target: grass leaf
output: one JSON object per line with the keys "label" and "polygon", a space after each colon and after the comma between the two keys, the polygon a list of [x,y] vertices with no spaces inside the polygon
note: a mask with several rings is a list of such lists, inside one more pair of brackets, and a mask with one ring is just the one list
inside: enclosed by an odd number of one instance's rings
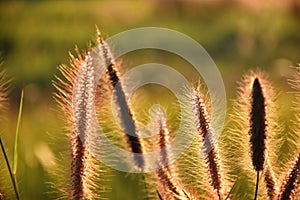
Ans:
{"label": "grass leaf", "polygon": [[17,121],[15,137],[14,150],[14,156],[13,169],[13,173],[14,177],[15,177],[17,170],[18,153],[18,144],[19,136],[19,132],[21,121],[23,106],[24,90],[24,88],[23,87],[21,94],[20,102],[19,107],[18,117]]}

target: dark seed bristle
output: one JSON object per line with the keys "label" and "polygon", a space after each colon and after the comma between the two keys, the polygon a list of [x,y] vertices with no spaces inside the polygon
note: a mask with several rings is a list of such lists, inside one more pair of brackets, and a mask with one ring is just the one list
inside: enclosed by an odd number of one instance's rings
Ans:
{"label": "dark seed bristle", "polygon": [[164,200],[163,199],[161,195],[157,189],[156,191],[158,196],[160,200]]}
{"label": "dark seed bristle", "polygon": [[265,158],[265,152],[266,146],[265,142],[266,138],[266,128],[267,124],[266,123],[265,100],[263,93],[262,88],[258,79],[257,77],[254,81],[252,88],[251,100],[252,100],[251,104],[250,121],[250,128],[249,132],[250,136],[250,143],[251,149],[252,163],[256,171],[262,171],[263,169]]}
{"label": "dark seed bristle", "polygon": [[283,185],[281,188],[280,194],[278,198],[278,199],[283,200],[287,200],[292,199],[295,193],[295,191],[298,185],[298,183],[297,179],[299,178],[300,170],[300,154],[299,154],[294,164],[294,165],[291,166],[290,169],[289,173],[284,180]]}

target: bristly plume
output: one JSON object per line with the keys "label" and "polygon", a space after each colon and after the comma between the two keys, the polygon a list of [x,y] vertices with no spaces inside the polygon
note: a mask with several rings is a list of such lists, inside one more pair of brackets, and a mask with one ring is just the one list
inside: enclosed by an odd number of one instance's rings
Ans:
{"label": "bristly plume", "polygon": [[191,194],[186,191],[180,182],[181,182],[176,170],[175,164],[170,163],[171,153],[171,149],[167,146],[170,145],[170,135],[166,119],[163,112],[159,109],[156,114],[157,114],[156,119],[157,133],[158,131],[156,143],[160,150],[160,157],[158,160],[158,168],[156,172],[157,180],[157,189],[158,197],[163,200],[174,199],[184,199],[188,200],[191,199],[195,199]]}
{"label": "bristly plume", "polygon": [[[233,113],[230,117],[230,122],[231,124],[229,129],[230,133],[226,139],[230,145],[227,145],[228,150],[227,157],[230,153],[236,154],[238,159],[230,159],[230,162],[236,163],[235,171],[230,171],[232,175],[231,182],[240,178],[239,173],[243,173],[248,178],[242,183],[249,186],[245,192],[242,187],[238,187],[238,191],[235,192],[234,198],[241,198],[247,195],[247,199],[253,198],[253,191],[254,189],[257,197],[259,190],[259,196],[267,196],[267,190],[263,190],[263,187],[258,187],[259,174],[264,168],[265,163],[268,162],[272,163],[276,162],[275,148],[274,147],[277,142],[275,138],[280,131],[278,124],[278,119],[276,113],[276,94],[273,87],[265,73],[259,70],[251,71],[247,72],[238,83],[238,92],[237,99],[233,103]],[[230,167],[229,164],[227,161],[226,166]],[[273,171],[270,164],[270,170]]]}
{"label": "bristly plume", "polygon": [[291,166],[288,173],[283,181],[280,192],[278,196],[278,200],[288,200],[293,198],[295,194],[295,189],[296,191],[297,187],[299,184],[298,180],[300,172],[300,152],[299,154],[296,159],[296,160],[292,166],[291,164]]}
{"label": "bristly plume", "polygon": [[265,156],[265,152],[266,146],[265,142],[266,138],[266,125],[267,127],[266,121],[265,100],[263,92],[259,81],[258,78],[255,78],[252,88],[251,101],[250,124],[250,128],[249,132],[250,136],[251,154],[252,158],[252,163],[256,171],[262,171],[264,166]]}
{"label": "bristly plume", "polygon": [[251,152],[252,164],[254,168],[257,173],[256,182],[256,187],[254,199],[256,199],[258,194],[259,178],[260,171],[264,169],[265,158],[266,142],[266,125],[267,127],[265,104],[265,99],[261,85],[257,76],[254,80],[252,87],[251,98],[250,122],[250,128],[249,132],[250,138],[250,144]]}
{"label": "bristly plume", "polygon": [[112,53],[107,43],[103,39],[101,35],[99,30],[97,28],[98,37],[97,42],[98,40],[99,55],[103,60],[105,64],[106,71],[109,77],[111,85],[115,94],[115,103],[117,104],[118,110],[117,110],[121,125],[123,130],[125,134],[126,139],[131,151],[134,153],[134,158],[135,164],[138,168],[143,169],[145,163],[144,159],[142,155],[143,151],[143,146],[138,136],[136,123],[134,117],[134,115],[126,98],[126,95],[124,91],[124,87],[121,82],[119,76],[116,62]]}
{"label": "bristly plume", "polygon": [[267,194],[269,198],[269,200],[274,200],[277,195],[277,186],[276,179],[272,170],[270,163],[267,161],[265,166],[264,173],[264,180],[267,191]]}
{"label": "bristly plume", "polygon": [[[5,70],[1,70],[0,75],[0,111],[5,110],[7,106],[7,102],[9,86],[10,81],[7,77],[6,71]],[[1,67],[1,62],[0,65]]]}
{"label": "bristly plume", "polygon": [[82,58],[82,56],[77,49],[78,59],[71,55],[71,67],[61,66],[59,69],[67,80],[66,82],[59,78],[54,84],[58,91],[56,95],[56,99],[64,113],[67,123],[68,135],[71,147],[71,169],[68,198],[73,199],[90,199],[98,197],[95,192],[94,193],[96,185],[92,183],[95,181],[96,174],[100,171],[97,166],[97,162],[91,154],[90,150],[93,148],[96,137],[95,122],[97,121],[95,118],[95,110],[94,106],[95,102],[95,93],[97,86],[95,74],[95,68],[93,64],[93,59],[89,50]]}
{"label": "bristly plume", "polygon": [[[1,69],[0,72],[0,114],[1,114],[0,118],[1,120],[3,119],[2,117],[3,111],[5,111],[7,110],[8,102],[8,94],[10,87],[10,79],[7,78],[7,74],[5,70]],[[0,171],[2,176],[0,180],[1,181],[0,188],[0,199],[4,199],[9,198],[9,193],[7,192],[11,189],[9,188],[4,187],[4,185],[9,185],[8,182],[6,184],[6,179],[8,179],[8,177],[6,177],[3,180],[4,176],[2,175],[6,174],[3,170],[5,169],[4,166],[3,167],[1,163],[1,169]],[[12,176],[9,164],[5,150],[1,140],[1,134],[0,136],[1,148],[0,148],[6,160],[7,168],[8,166],[12,179],[13,177]],[[2,67],[1,64],[0,62],[0,67]],[[11,198],[15,198],[17,197],[13,197]],[[16,195],[18,195],[17,192]],[[13,179],[11,180],[14,181]]]}
{"label": "bristly plume", "polygon": [[204,146],[202,146],[209,177],[210,183],[214,191],[218,197],[218,199],[224,199],[224,189],[221,171],[221,165],[218,152],[218,148],[215,140],[216,136],[210,121],[210,117],[208,113],[206,105],[203,99],[199,90],[195,89],[193,90],[192,99],[193,109],[195,117],[195,122],[197,129],[199,135]]}
{"label": "bristly plume", "polygon": [[288,126],[290,130],[286,131],[285,132],[280,138],[278,145],[279,147],[276,153],[277,153],[278,159],[277,159],[280,164],[280,169],[289,167],[289,164],[291,160],[293,160],[297,150],[300,149],[300,125],[299,127],[300,119],[300,65],[297,67],[295,67],[293,75],[288,81],[289,84],[293,90],[292,93],[295,94],[295,98],[292,103],[291,111],[291,115],[295,115],[288,120],[293,124]]}
{"label": "bristly plume", "polygon": [[159,163],[162,165],[166,166],[167,169],[171,174],[174,170],[174,166],[172,165],[170,165],[169,158],[173,156],[169,155],[173,152],[166,146],[170,144],[170,136],[169,129],[167,126],[167,122],[163,112],[160,110],[158,110],[157,113],[157,119],[156,126],[157,124],[158,137],[157,144],[159,147],[161,152],[160,155]]}

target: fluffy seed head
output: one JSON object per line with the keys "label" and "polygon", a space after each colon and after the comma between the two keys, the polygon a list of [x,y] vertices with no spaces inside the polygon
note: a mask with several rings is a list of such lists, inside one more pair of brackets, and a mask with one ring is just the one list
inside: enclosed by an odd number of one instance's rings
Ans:
{"label": "fluffy seed head", "polygon": [[300,154],[299,154],[296,159],[293,165],[291,165],[288,173],[286,176],[286,177],[283,182],[278,199],[283,200],[292,199],[295,194],[295,190],[296,190],[299,183],[298,180],[300,172]]}
{"label": "fluffy seed head", "polygon": [[138,168],[143,169],[144,167],[144,159],[142,155],[143,151],[143,146],[141,141],[137,133],[137,129],[136,124],[134,117],[133,111],[132,111],[128,102],[124,91],[124,87],[120,81],[119,75],[116,63],[109,47],[107,43],[103,39],[99,31],[98,32],[98,37],[97,41],[99,42],[98,46],[99,50],[99,55],[103,60],[105,65],[106,73],[108,74],[113,91],[115,94],[115,102],[118,108],[118,116],[120,120],[121,126],[125,134],[126,140],[131,150],[134,154],[134,160],[135,164]]}
{"label": "fluffy seed head", "polygon": [[267,194],[270,200],[274,200],[277,194],[277,186],[276,179],[273,173],[271,166],[269,162],[268,161],[265,167],[264,178],[265,185],[267,190]]}
{"label": "fluffy seed head", "polygon": [[66,79],[65,81],[57,77],[57,81],[54,84],[58,91],[56,95],[56,99],[61,108],[64,113],[67,124],[68,136],[71,148],[71,165],[69,189],[68,188],[69,193],[68,198],[75,199],[83,199],[81,198],[89,199],[97,197],[96,193],[92,192],[95,188],[93,181],[95,177],[95,172],[99,171],[96,165],[96,161],[92,156],[90,151],[95,147],[94,141],[95,141],[96,123],[94,103],[95,103],[95,93],[97,86],[95,74],[95,69],[93,65],[93,59],[89,50],[83,57],[77,49],[78,58],[76,58],[72,55],[70,55],[71,59],[71,67],[61,66],[59,69]]}
{"label": "fluffy seed head", "polygon": [[266,138],[266,125],[267,127],[266,121],[265,100],[261,85],[258,79],[259,78],[255,78],[252,88],[251,101],[250,124],[250,128],[249,132],[250,136],[250,141],[252,161],[253,166],[256,171],[262,171],[263,169],[265,158],[265,152],[266,146],[265,142]]}
{"label": "fluffy seed head", "polygon": [[210,180],[210,184],[220,200],[224,198],[223,190],[224,190],[222,181],[221,168],[220,160],[218,155],[216,142],[214,141],[216,136],[212,127],[206,105],[200,93],[201,92],[194,88],[192,96],[193,108],[195,118],[195,122],[197,129],[199,135],[203,144],[203,148],[204,152],[205,160],[207,167],[208,173]]}
{"label": "fluffy seed head", "polygon": [[185,190],[181,183],[181,181],[177,173],[175,164],[168,163],[171,156],[171,152],[167,145],[170,144],[170,135],[166,119],[163,112],[159,109],[156,114],[156,123],[158,135],[156,142],[157,145],[160,149],[160,158],[158,161],[158,168],[156,172],[157,180],[157,191],[159,199],[187,199],[185,200],[191,199],[195,198]]}

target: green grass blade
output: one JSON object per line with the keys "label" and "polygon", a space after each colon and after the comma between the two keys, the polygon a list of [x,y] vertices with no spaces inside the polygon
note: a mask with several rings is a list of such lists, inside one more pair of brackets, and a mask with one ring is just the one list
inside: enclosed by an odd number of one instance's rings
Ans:
{"label": "green grass blade", "polygon": [[237,183],[239,179],[239,176],[236,181],[234,183],[227,195],[225,199],[226,200],[228,200],[232,194],[233,190],[234,190]]}
{"label": "green grass blade", "polygon": [[1,137],[0,138],[0,143],[1,147],[6,163],[7,166],[9,171],[10,176],[13,186],[16,197],[17,200],[19,200],[19,195],[18,191],[15,177],[12,172],[9,162],[7,155],[5,151],[4,145],[3,145]]}
{"label": "green grass blade", "polygon": [[18,153],[18,147],[19,135],[19,131],[21,120],[23,106],[24,90],[25,89],[22,89],[20,102],[18,116],[16,130],[15,139],[14,150],[14,154],[13,171],[13,175],[15,176],[17,171],[17,167]]}

